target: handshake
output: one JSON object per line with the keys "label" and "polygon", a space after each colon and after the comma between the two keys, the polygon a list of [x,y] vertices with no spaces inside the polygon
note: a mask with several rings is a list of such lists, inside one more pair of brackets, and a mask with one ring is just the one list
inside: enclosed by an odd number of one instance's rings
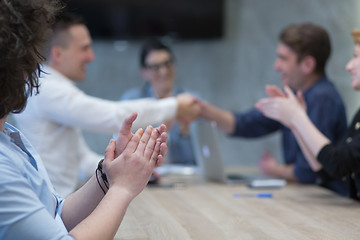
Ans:
{"label": "handshake", "polygon": [[193,121],[202,116],[202,108],[201,106],[202,100],[188,93],[183,93],[178,95],[177,94],[176,100],[177,98],[178,105],[176,119],[179,123],[181,125],[187,126],[189,124]]}

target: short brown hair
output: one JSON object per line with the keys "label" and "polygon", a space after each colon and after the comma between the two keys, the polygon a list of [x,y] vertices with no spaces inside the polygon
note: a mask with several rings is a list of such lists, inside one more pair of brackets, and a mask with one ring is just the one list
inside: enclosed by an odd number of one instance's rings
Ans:
{"label": "short brown hair", "polygon": [[55,46],[59,46],[66,47],[69,41],[70,36],[68,31],[72,26],[77,25],[82,25],[86,26],[86,23],[82,16],[72,13],[64,11],[58,14],[57,14],[54,22],[52,26],[51,25],[52,31],[52,33],[50,38],[46,45],[45,44],[43,50],[45,57],[49,58],[51,54],[51,48]]}
{"label": "short brown hair", "polygon": [[0,119],[12,112],[17,113],[21,112],[26,105],[28,96],[32,95],[33,91],[38,92],[38,78],[40,74],[40,63],[44,59],[39,50],[49,32],[49,27],[52,22],[56,10],[61,8],[61,4],[56,0],[1,0],[0,3]]}
{"label": "short brown hair", "polygon": [[298,56],[298,61],[301,61],[304,57],[308,56],[312,56],[316,61],[316,65],[315,72],[317,73],[324,74],[327,61],[330,55],[331,51],[331,45],[329,36],[326,30],[320,26],[309,23],[305,23],[303,24],[293,24],[288,26],[281,32],[279,36],[279,40],[284,44],[293,50]]}

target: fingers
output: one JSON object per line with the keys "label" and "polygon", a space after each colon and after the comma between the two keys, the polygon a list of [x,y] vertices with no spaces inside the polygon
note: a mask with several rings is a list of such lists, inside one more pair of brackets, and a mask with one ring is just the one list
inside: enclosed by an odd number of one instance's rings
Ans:
{"label": "fingers", "polygon": [[[136,149],[136,151],[140,153],[142,155],[144,155],[145,150],[148,146],[150,149],[154,149],[156,139],[158,136],[158,131],[156,128],[155,130],[153,126],[148,126],[145,130],[145,131],[140,140],[140,142]],[[150,142],[149,144],[149,140],[151,140]]]}
{"label": "fingers", "polygon": [[167,129],[167,126],[163,124],[161,125],[157,128],[156,129],[158,133],[158,134],[160,137],[161,142],[167,142],[168,138],[167,131],[166,133]]}
{"label": "fingers", "polygon": [[266,85],[266,87],[265,88],[267,93],[269,97],[285,97],[285,95],[283,91],[278,87],[275,85]]}
{"label": "fingers", "polygon": [[155,167],[158,167],[162,165],[163,164],[165,160],[163,156],[162,155],[158,155],[158,159],[157,159]]}
{"label": "fingers", "polygon": [[264,110],[264,107],[268,101],[268,99],[264,98],[262,99],[261,99],[255,104],[255,108],[259,110],[261,112],[265,111]]}
{"label": "fingers", "polygon": [[191,97],[191,104],[194,104],[199,103],[200,98],[199,100],[196,96],[191,95],[192,99]]}
{"label": "fingers", "polygon": [[166,156],[168,148],[167,150],[168,133],[167,135],[167,131],[166,133],[167,128],[163,123],[161,126],[157,128],[158,132],[160,136],[159,138],[161,143],[160,149],[160,153],[163,157]]}
{"label": "fingers", "polygon": [[162,157],[165,157],[167,153],[168,149],[167,144],[164,142],[162,142],[160,146],[160,155],[162,155]]}
{"label": "fingers", "polygon": [[[159,143],[159,147],[157,148],[160,148],[160,140],[157,140],[158,134],[157,129],[152,129],[152,132],[150,138],[149,138],[147,143],[145,149],[144,155],[145,159],[149,159],[155,151],[155,148],[158,141]],[[158,154],[157,152],[156,157]],[[141,149],[138,150],[141,151]],[[156,161],[156,158],[155,159]]]}
{"label": "fingers", "polygon": [[285,87],[284,85],[284,90],[286,94],[287,97],[292,99],[296,97],[295,96],[293,92],[290,88],[290,87],[286,85]]}
{"label": "fingers", "polygon": [[162,132],[164,133],[161,133],[160,140],[161,142],[166,143],[167,143],[168,139],[168,134],[166,132]]}
{"label": "fingers", "polygon": [[157,166],[158,157],[160,150],[160,144],[161,144],[159,140],[155,142],[157,143],[156,144],[151,154],[150,161],[151,166],[153,167]]}
{"label": "fingers", "polygon": [[199,117],[201,117],[205,118],[209,120],[211,120],[212,116],[211,113],[214,111],[215,107],[208,102],[204,100],[200,99],[198,99],[198,103],[200,107],[200,113]]}
{"label": "fingers", "polygon": [[178,106],[177,113],[177,119],[183,121],[187,123],[189,123],[199,117],[201,109],[200,107],[199,100],[190,94],[186,93],[181,94],[177,95]]}
{"label": "fingers", "polygon": [[159,131],[160,136],[162,133],[167,131],[167,129],[166,125],[162,124],[157,128]]}
{"label": "fingers", "polygon": [[131,153],[135,152],[135,149],[136,151],[138,145],[139,145],[140,140],[144,134],[143,135],[143,130],[141,127],[140,130],[139,128],[131,139],[124,151],[124,152]]}
{"label": "fingers", "polygon": [[255,105],[256,110],[257,109],[265,116],[275,120],[278,120],[277,117],[278,101],[282,100],[282,98],[268,98],[264,99],[260,99]]}
{"label": "fingers", "polygon": [[298,90],[300,91],[297,91],[297,95],[296,96],[298,101],[304,110],[306,110],[306,102],[303,96],[303,95],[302,91]]}
{"label": "fingers", "polygon": [[297,91],[296,95],[298,100],[300,101],[300,102],[304,100],[303,95],[301,90],[300,90],[298,91]]}
{"label": "fingers", "polygon": [[108,145],[105,150],[105,163],[106,161],[110,161],[114,160],[115,148],[115,141],[112,139],[111,139]]}

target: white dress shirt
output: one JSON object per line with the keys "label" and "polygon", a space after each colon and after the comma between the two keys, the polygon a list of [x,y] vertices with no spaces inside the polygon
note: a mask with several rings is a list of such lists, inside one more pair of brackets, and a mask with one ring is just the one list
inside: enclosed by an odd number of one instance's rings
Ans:
{"label": "white dress shirt", "polygon": [[20,114],[14,114],[14,118],[19,128],[30,141],[41,156],[50,178],[57,191],[64,197],[75,190],[77,186],[80,167],[90,175],[94,173],[98,162],[102,157],[89,149],[81,133],[81,129],[112,134],[118,131],[124,119],[132,113],[137,111],[138,117],[134,124],[134,128],[146,127],[148,124],[157,125],[176,116],[177,102],[174,97],[161,100],[147,99],[117,102],[97,98],[89,96],[76,87],[75,83],[49,66],[43,66],[44,73],[40,79],[39,94],[29,98],[26,109]]}

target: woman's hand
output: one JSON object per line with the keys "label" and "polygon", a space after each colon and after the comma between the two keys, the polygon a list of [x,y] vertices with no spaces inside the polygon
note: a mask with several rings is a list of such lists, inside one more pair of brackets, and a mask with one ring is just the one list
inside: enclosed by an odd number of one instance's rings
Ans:
{"label": "woman's hand", "polygon": [[306,114],[305,109],[306,109],[306,105],[301,93],[299,91],[297,98],[294,94],[291,89],[287,86],[284,87],[286,96],[276,96],[260,100],[256,103],[255,107],[265,115],[265,116],[278,121],[288,127],[292,128],[292,119],[298,115],[296,114]]}
{"label": "woman's hand", "polygon": [[119,156],[115,158],[115,141],[111,140],[105,152],[105,158],[103,166],[109,182],[110,188],[115,187],[126,195],[132,199],[140,193],[146,185],[154,169],[154,167],[158,165],[158,158],[163,156],[159,155],[161,142],[158,138],[159,134],[158,130],[149,125],[144,132],[141,128],[133,135],[123,151]]}
{"label": "woman's hand", "polygon": [[[120,130],[116,140],[115,157],[118,157],[125,149],[127,145],[130,141],[134,135],[131,131],[132,125],[135,120],[137,116],[137,113],[134,113],[125,119]],[[164,162],[164,158],[167,153],[167,143],[168,139],[167,130],[166,126],[163,124],[156,128],[158,132],[158,138],[160,141],[160,153],[157,159],[158,160],[156,164],[158,164],[155,166],[159,166]]]}

